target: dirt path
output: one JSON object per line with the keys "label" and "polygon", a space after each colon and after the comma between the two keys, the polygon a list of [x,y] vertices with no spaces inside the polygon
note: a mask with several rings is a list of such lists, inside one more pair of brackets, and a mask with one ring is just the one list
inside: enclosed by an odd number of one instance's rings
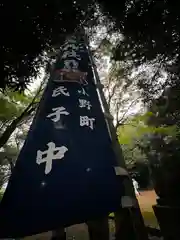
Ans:
{"label": "dirt path", "polygon": [[140,192],[140,196],[137,196],[137,198],[139,202],[140,207],[145,210],[152,209],[152,205],[155,205],[156,204],[156,200],[157,196],[154,190],[150,190],[148,191],[144,191]]}
{"label": "dirt path", "polygon": [[139,196],[137,196],[141,210],[142,216],[143,214],[144,221],[147,226],[156,227],[154,228],[159,228],[159,226],[153,210],[152,206],[156,204],[156,200],[157,196],[155,193],[155,191],[151,190],[152,191],[147,191],[141,192],[141,195]]}

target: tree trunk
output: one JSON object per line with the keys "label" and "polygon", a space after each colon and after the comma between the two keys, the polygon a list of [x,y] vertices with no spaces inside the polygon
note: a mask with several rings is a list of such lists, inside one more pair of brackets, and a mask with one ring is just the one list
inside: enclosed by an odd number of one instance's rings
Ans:
{"label": "tree trunk", "polygon": [[35,109],[35,107],[33,107],[33,102],[31,102],[27,108],[23,111],[21,115],[12,121],[12,122],[6,129],[3,133],[0,138],[0,148],[4,146],[7,142],[14,131],[19,123],[27,116],[32,113]]}

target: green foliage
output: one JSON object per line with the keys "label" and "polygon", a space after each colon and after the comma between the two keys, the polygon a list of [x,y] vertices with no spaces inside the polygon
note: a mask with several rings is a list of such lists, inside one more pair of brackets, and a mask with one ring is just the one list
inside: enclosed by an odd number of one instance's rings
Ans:
{"label": "green foliage", "polygon": [[4,122],[12,120],[12,118],[18,115],[18,111],[17,106],[13,103],[4,98],[4,96],[1,96],[0,99],[0,106],[1,104],[0,113],[0,121]]}
{"label": "green foliage", "polygon": [[[6,1],[2,1],[2,8],[0,8],[0,22],[2,23],[1,30],[1,56],[3,60],[0,65],[1,75],[0,88],[11,87],[17,89],[24,90],[31,81],[38,76],[40,68],[44,65],[47,60],[44,55],[44,51],[49,52],[56,45],[60,46],[64,41],[67,35],[72,33],[83,21],[86,25],[89,19],[94,19],[94,11],[97,7],[94,2],[89,0],[85,1],[80,0],[76,1],[71,0],[63,1],[44,1],[41,3],[34,2],[27,0],[22,3],[21,1],[12,2],[8,0]],[[8,19],[8,21],[4,21],[4,19]],[[11,31],[7,31],[7,29],[11,29]],[[15,10],[16,14],[13,14]]]}
{"label": "green foliage", "polygon": [[[141,140],[142,137],[148,130],[146,126],[142,120],[144,118],[141,116],[136,116],[123,125],[118,128],[118,138],[122,148],[124,159],[126,163],[126,165],[129,170],[131,174],[136,176],[136,179],[138,179],[141,186],[146,187],[147,187],[150,181],[149,178],[149,174],[146,173],[146,176],[142,176],[145,170],[145,173],[148,168],[147,166],[148,164],[146,155],[142,153],[142,152],[138,145]],[[144,166],[144,169],[141,168]]]}
{"label": "green foliage", "polygon": [[129,144],[133,142],[135,140],[137,140],[141,138],[145,135],[152,134],[163,134],[164,136],[167,135],[174,137],[176,137],[179,133],[179,129],[176,125],[168,126],[163,125],[158,127],[156,126],[148,125],[148,120],[155,115],[151,112],[148,112],[142,115],[138,115],[129,120],[123,125],[118,129],[118,135],[120,144]]}
{"label": "green foliage", "polygon": [[180,198],[180,188],[178,183],[180,180],[180,165],[179,161],[180,155],[180,136],[179,132],[180,120],[180,113],[179,102],[180,104],[179,91],[180,87],[179,83],[179,79],[175,77],[174,80],[173,85],[170,85],[168,89],[162,93],[159,97],[152,101],[149,109],[152,113],[147,122],[148,126],[155,129],[147,139],[146,137],[146,143],[141,147],[143,152],[145,153],[151,164],[152,173],[156,191],[161,198],[168,204],[177,204]]}
{"label": "green foliage", "polygon": [[0,163],[4,164],[2,163],[6,164],[10,162],[12,162],[14,164],[16,160],[18,153],[19,152],[17,147],[14,143],[13,145],[4,145],[4,146],[0,153]]}
{"label": "green foliage", "polygon": [[127,144],[121,145],[124,157],[124,159],[128,168],[130,169],[134,167],[136,163],[141,162],[147,163],[146,162],[146,156],[142,154],[142,153],[139,148],[134,144],[136,143],[130,143],[132,144]]}
{"label": "green foliage", "polygon": [[29,119],[32,119],[32,114],[34,113],[42,93],[43,87],[42,83],[35,91],[24,94],[16,92],[13,92],[9,90],[4,93],[0,93],[0,102],[1,106],[0,111],[0,123],[1,127],[0,132],[0,189],[7,181],[12,171],[16,161],[18,154],[26,135],[28,127],[27,127]]}
{"label": "green foliage", "polygon": [[0,189],[2,188],[5,183],[7,183],[7,182],[15,164],[19,151],[19,150],[15,144],[11,145],[5,145],[2,149],[1,147],[0,156]]}
{"label": "green foliage", "polygon": [[[47,61],[43,55],[44,51],[50,52],[54,46],[59,46],[63,43],[66,36],[72,33],[81,25],[88,27],[96,26],[100,21],[99,17],[109,16],[109,23],[106,21],[107,28],[112,30],[113,26],[115,31],[120,31],[119,43],[114,50],[114,58],[117,60],[132,60],[136,64],[137,62],[142,63],[153,60],[160,56],[163,61],[173,60],[173,64],[178,66],[179,58],[180,26],[180,15],[178,9],[178,1],[174,0],[172,4],[170,0],[155,1],[153,0],[141,0],[137,1],[121,0],[118,7],[115,1],[111,0],[105,1],[98,0],[94,1],[90,0],[76,0],[78,1],[69,0],[61,2],[52,0],[51,2],[47,1],[38,4],[25,0],[23,6],[19,0],[13,3],[8,0],[2,2],[2,8],[0,11],[0,17],[3,25],[1,35],[1,55],[4,60],[0,66],[2,75],[0,87],[10,86],[19,89],[24,89],[31,80],[38,75],[40,67]],[[107,53],[111,49],[108,37],[104,42],[103,46],[107,48]],[[7,34],[6,29],[12,29]],[[14,15],[14,9],[16,9],[16,15]],[[3,21],[8,18],[8,21]]]}
{"label": "green foliage", "polygon": [[[5,91],[0,93],[0,106],[1,104],[0,113],[0,121],[1,127],[0,134],[2,134],[6,128],[8,126],[16,119],[25,111],[27,111],[27,113],[25,117],[29,117],[27,116],[30,115],[31,109],[34,110],[42,95],[42,93],[44,85],[42,83],[40,86],[33,91],[25,93],[21,93],[13,91],[9,89]],[[17,123],[20,124],[23,119],[19,119],[21,120]]]}
{"label": "green foliage", "polygon": [[151,1],[142,0],[136,1],[122,0],[117,10],[115,1],[109,1],[103,2],[103,11],[106,11],[110,17],[113,17],[116,24],[116,29],[119,29],[124,36],[121,40],[115,52],[115,58],[119,60],[124,60],[124,58],[128,58],[132,59],[136,62],[145,62],[149,60],[155,59],[158,55],[162,55],[163,57],[168,59],[179,58],[176,54],[179,53],[179,40],[180,42],[179,27],[180,15],[177,7],[178,5],[178,1],[165,0],[159,1],[149,0]]}
{"label": "green foliage", "polygon": [[0,93],[0,121],[1,123],[5,123],[11,121],[20,115],[24,108],[30,103],[31,99],[29,99],[26,95],[15,92],[7,91],[9,92],[4,93]]}
{"label": "green foliage", "polygon": [[105,56],[110,56],[112,52],[112,47],[113,47],[110,41],[108,40],[110,39],[104,38],[101,42],[99,46],[98,47],[98,52],[104,53],[102,54]]}
{"label": "green foliage", "polygon": [[[179,133],[178,129],[176,125],[168,126],[162,125],[164,126],[159,126],[147,125],[150,118],[154,117],[154,113],[150,111],[142,115],[137,115],[129,120],[123,125],[118,128],[118,138],[120,143],[122,147],[124,157],[126,164],[130,171],[134,172],[139,181],[142,182],[141,186],[143,186],[145,182],[148,182],[146,178],[151,175],[151,168],[157,161],[150,157],[154,150],[150,144],[152,143],[149,138],[155,135],[158,136],[167,137],[171,139],[176,139]],[[157,144],[160,144],[159,140]],[[151,182],[149,178],[149,184]]]}
{"label": "green foliage", "polygon": [[0,200],[1,202],[4,192],[3,191],[0,191]]}

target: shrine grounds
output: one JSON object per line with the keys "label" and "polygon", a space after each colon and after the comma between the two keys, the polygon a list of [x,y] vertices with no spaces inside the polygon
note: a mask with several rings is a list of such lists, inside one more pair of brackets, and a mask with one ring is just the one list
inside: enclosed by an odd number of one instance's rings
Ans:
{"label": "shrine grounds", "polygon": [[156,217],[155,216],[152,208],[153,207],[151,206],[156,204],[156,199],[157,197],[154,190],[150,190],[146,191],[141,191],[140,193],[141,195],[137,197],[138,199],[142,214],[146,225],[149,226],[156,228],[159,228]]}

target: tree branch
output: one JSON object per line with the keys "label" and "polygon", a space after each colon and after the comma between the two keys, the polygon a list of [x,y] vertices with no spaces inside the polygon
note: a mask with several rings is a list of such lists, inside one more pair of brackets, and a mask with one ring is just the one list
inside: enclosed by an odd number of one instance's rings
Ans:
{"label": "tree branch", "polygon": [[117,88],[117,84],[115,84],[112,89],[111,94],[109,90],[110,95],[109,93],[108,105],[110,106],[111,101],[112,99],[115,94],[116,88]]}
{"label": "tree branch", "polygon": [[17,117],[17,118],[13,120],[9,126],[8,125],[5,131],[4,131],[0,138],[0,148],[3,147],[6,142],[7,142],[11,135],[17,127],[20,122],[26,117],[30,115],[36,108],[37,104],[36,100],[43,88],[44,81],[43,83],[43,80],[37,92],[31,102],[21,114],[21,115]]}
{"label": "tree branch", "polygon": [[9,175],[11,175],[15,165],[14,165],[13,161],[8,158],[7,157],[8,164],[9,162],[11,174]]}
{"label": "tree branch", "polygon": [[137,101],[141,96],[140,96],[133,101],[131,103],[128,107],[128,108],[121,118],[122,119],[117,120],[115,128],[116,128],[116,131],[117,129],[121,124],[122,126],[122,122],[125,116],[128,112],[129,110],[133,105],[133,103],[134,105]]}

